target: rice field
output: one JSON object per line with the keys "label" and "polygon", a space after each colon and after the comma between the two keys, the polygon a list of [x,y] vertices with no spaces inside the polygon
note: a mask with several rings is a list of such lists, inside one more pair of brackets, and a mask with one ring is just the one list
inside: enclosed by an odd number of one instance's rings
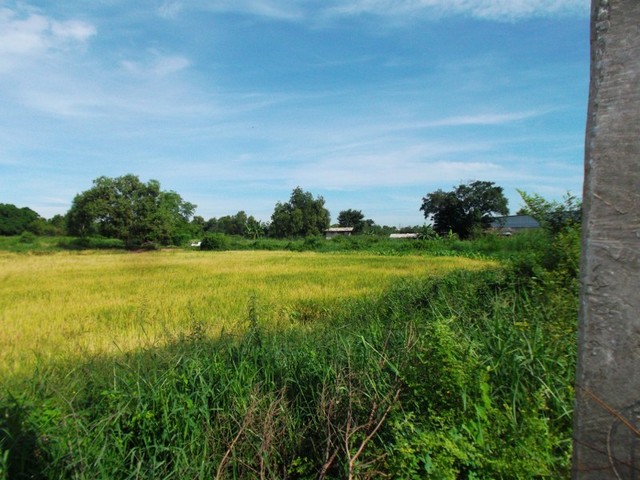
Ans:
{"label": "rice field", "polygon": [[0,253],[0,377],[6,378],[31,371],[38,364],[96,354],[105,354],[161,344],[196,328],[210,336],[240,328],[248,321],[250,309],[263,320],[289,327],[304,319],[305,307],[326,308],[352,298],[378,294],[395,279],[407,276],[442,275],[454,269],[479,269],[491,264],[485,261],[446,257],[402,256],[384,256],[369,254],[328,254],[269,251],[187,252],[178,250],[140,253],[88,252],[61,252],[44,255]]}

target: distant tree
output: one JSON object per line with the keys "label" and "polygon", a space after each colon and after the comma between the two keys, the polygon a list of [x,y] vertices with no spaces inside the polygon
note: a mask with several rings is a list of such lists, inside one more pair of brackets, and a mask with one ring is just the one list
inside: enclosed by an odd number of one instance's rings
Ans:
{"label": "distant tree", "polygon": [[363,213],[359,210],[348,209],[340,212],[338,216],[338,225],[341,227],[353,227],[353,233],[361,233],[364,229],[366,225]]}
{"label": "distant tree", "polygon": [[172,191],[161,191],[157,199],[157,209],[155,215],[152,217],[155,221],[155,234],[151,241],[157,242],[163,245],[181,245],[186,243],[192,235],[193,230],[190,223],[190,220],[195,210],[195,205],[184,201],[180,195]]}
{"label": "distant tree", "polygon": [[272,236],[280,238],[289,237],[302,237],[321,234],[329,226],[330,220],[330,215],[328,210],[324,207],[325,201],[321,196],[314,199],[311,193],[303,191],[300,187],[296,187],[292,192],[289,202],[281,203],[277,203],[271,218],[270,232]]}
{"label": "distant tree", "polygon": [[263,222],[259,221],[252,216],[249,216],[247,220],[245,237],[246,236],[255,240],[255,239],[263,237],[267,231],[267,225]]}
{"label": "distant tree", "polygon": [[577,226],[581,225],[582,207],[581,200],[572,194],[568,193],[563,196],[562,202],[554,201],[549,201],[537,194],[527,194],[525,191],[517,190],[525,204],[518,212],[518,214],[529,215],[537,220],[543,228],[547,229],[551,234],[556,234],[568,226]]}
{"label": "distant tree", "polygon": [[217,226],[217,231],[229,235],[245,236],[247,229],[247,225],[248,219],[247,215],[244,211],[240,211],[233,215],[223,216],[218,219]]}
{"label": "distant tree", "polygon": [[468,239],[476,228],[487,228],[490,224],[492,217],[497,214],[502,215],[508,215],[508,202],[503,193],[503,189],[492,182],[482,181],[476,181],[466,184],[461,184],[452,191],[437,190],[422,198],[422,204],[420,208],[423,212],[426,219],[432,218],[435,230],[440,234],[451,232],[455,233],[462,239]]}
{"label": "distant tree", "polygon": [[49,225],[51,226],[53,230],[55,235],[66,235],[66,220],[64,215],[57,214],[48,220]]}
{"label": "distant tree", "polygon": [[17,235],[27,231],[35,233],[33,230],[37,228],[39,221],[45,222],[35,211],[27,207],[20,208],[12,204],[0,204],[0,235]]}
{"label": "distant tree", "polygon": [[67,215],[67,224],[70,234],[84,236],[94,234],[99,234],[107,237],[120,239],[130,246],[148,242],[156,242],[164,245],[181,241],[190,231],[189,221],[195,209],[195,205],[185,201],[174,191],[161,191],[159,181],[151,180],[146,183],[141,182],[137,176],[129,174],[118,178],[100,177],[94,180],[92,188],[77,195],[74,199]]}
{"label": "distant tree", "polygon": [[205,233],[216,233],[217,231],[218,220],[214,217],[207,219],[203,226],[203,229]]}
{"label": "distant tree", "polygon": [[363,233],[371,235],[383,236],[387,236],[398,231],[398,228],[394,226],[380,225],[376,224],[372,219],[365,220],[365,225]]}
{"label": "distant tree", "polygon": [[266,226],[251,215],[248,216],[244,211],[240,211],[233,215],[229,215],[218,218],[212,218],[203,223],[203,229],[205,233],[220,233],[228,235],[233,235],[242,236],[255,239],[264,235],[266,230]]}
{"label": "distant tree", "polygon": [[432,225],[428,225],[424,225],[416,228],[415,231],[418,235],[420,239],[427,240],[432,240],[438,238],[438,235]]}
{"label": "distant tree", "polygon": [[196,215],[192,219],[190,223],[192,228],[191,230],[194,236],[202,236],[204,232],[206,223],[205,219],[201,216]]}

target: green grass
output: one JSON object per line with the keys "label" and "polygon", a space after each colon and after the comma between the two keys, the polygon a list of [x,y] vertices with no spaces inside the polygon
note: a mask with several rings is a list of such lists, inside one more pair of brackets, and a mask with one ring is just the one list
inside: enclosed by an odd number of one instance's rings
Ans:
{"label": "green grass", "polygon": [[[165,343],[141,343],[135,348],[38,362],[33,373],[10,384],[6,394],[0,394],[0,477],[11,478],[272,478],[323,479],[352,478],[463,479],[566,478],[570,476],[571,424],[577,307],[577,283],[572,263],[574,242],[561,249],[567,238],[533,249],[508,252],[507,241],[490,239],[473,251],[468,243],[449,242],[439,253],[455,249],[462,255],[513,258],[501,266],[426,275],[433,257],[405,254],[304,253],[266,252],[101,254],[11,255],[4,265],[17,266],[23,258],[34,272],[38,260],[46,259],[39,273],[50,272],[50,258],[69,269],[61,277],[83,276],[71,266],[81,258],[89,272],[110,271],[127,284],[127,273],[145,265],[145,282],[156,287],[165,279],[183,278],[187,269],[198,278],[216,262],[228,258],[226,276],[261,265],[267,272],[280,265],[285,287],[277,298],[293,288],[286,273],[304,275],[313,265],[323,272],[387,279],[372,291],[353,291],[325,302],[322,295],[297,298],[292,309],[280,308],[256,289],[243,301],[243,327],[212,336],[207,322],[189,321]],[[95,280],[94,293],[103,294],[105,289],[93,272],[84,276]],[[276,289],[278,275],[261,280]],[[228,292],[233,296],[254,272]],[[403,262],[415,262],[417,270],[409,272]],[[262,262],[239,261],[263,257]],[[454,259],[438,257],[445,265]],[[17,275],[10,271],[4,282]],[[206,265],[200,272],[194,263]]]}
{"label": "green grass", "polygon": [[328,313],[312,326],[282,329],[274,321],[250,313],[248,332],[211,339],[196,327],[172,344],[77,362],[70,370],[43,366],[15,396],[2,401],[7,417],[15,422],[4,442],[7,469],[20,467],[51,478],[374,478],[384,471],[393,478],[565,478],[569,474],[574,334],[573,319],[558,317],[546,294],[534,285],[521,285],[506,271],[462,272],[437,280],[404,280],[377,300],[354,301]]}
{"label": "green grass", "polygon": [[[218,234],[218,238],[224,239],[220,248],[225,250],[312,251],[323,253],[348,252],[365,252],[382,255],[428,254],[432,256],[467,256],[474,257],[485,256],[504,259],[522,252],[540,250],[549,241],[543,230],[532,230],[509,237],[505,237],[489,233],[481,236],[472,241],[461,241],[454,238],[440,238],[429,240],[401,240],[391,239],[385,236],[367,235],[356,235],[348,237],[338,237],[328,241],[322,237],[311,237],[304,239],[280,239],[266,238],[254,239]],[[100,250],[124,250],[124,243],[119,240],[102,238],[46,237],[35,237],[29,233],[22,236],[0,237],[0,251],[7,251],[19,253],[43,254],[57,251]],[[184,249],[194,251],[194,248],[185,246]]]}

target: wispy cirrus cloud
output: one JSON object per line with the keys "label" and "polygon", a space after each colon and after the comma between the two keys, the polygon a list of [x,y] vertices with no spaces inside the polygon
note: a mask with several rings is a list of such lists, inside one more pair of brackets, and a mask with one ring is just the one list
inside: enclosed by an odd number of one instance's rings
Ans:
{"label": "wispy cirrus cloud", "polygon": [[151,50],[147,59],[141,61],[125,60],[120,63],[125,71],[131,74],[142,76],[147,75],[155,77],[162,77],[176,73],[185,69],[191,65],[191,61],[187,57],[180,55],[165,55],[155,50]]}
{"label": "wispy cirrus cloud", "polygon": [[401,19],[438,19],[450,16],[463,16],[492,21],[513,21],[531,18],[541,18],[562,15],[585,16],[589,14],[590,0],[305,0],[298,2],[287,0],[218,0],[203,2],[184,2],[176,0],[167,0],[157,9],[160,16],[167,18],[175,17],[180,11],[193,9],[215,12],[236,13],[281,20],[311,22],[315,23],[320,19],[326,20],[338,18],[365,15],[384,17],[397,21]]}
{"label": "wispy cirrus cloud", "polygon": [[340,0],[328,9],[327,13],[335,15],[360,15],[365,14],[394,17],[410,15],[415,15],[440,18],[453,15],[463,15],[486,20],[509,21],[535,17],[548,17],[561,14],[570,15],[588,15],[590,0],[347,0]]}
{"label": "wispy cirrus cloud", "polygon": [[206,0],[197,0],[188,2],[184,2],[179,0],[166,0],[157,10],[158,14],[164,18],[174,18],[181,12],[190,10],[211,12],[216,13],[234,13],[254,16],[277,20],[284,20],[288,21],[305,19],[311,2],[305,2],[299,3],[286,0],[216,0],[212,1]]}
{"label": "wispy cirrus cloud", "polygon": [[434,121],[421,124],[422,127],[445,127],[468,126],[483,126],[502,125],[529,119],[534,118],[549,113],[549,109],[542,111],[532,111],[501,113],[485,113],[469,115],[447,117]]}
{"label": "wispy cirrus cloud", "polygon": [[82,46],[93,36],[97,33],[96,27],[90,23],[75,19],[63,21],[56,20],[29,10],[19,11],[6,8],[0,8],[0,73],[17,64],[49,53],[53,53],[71,48]]}

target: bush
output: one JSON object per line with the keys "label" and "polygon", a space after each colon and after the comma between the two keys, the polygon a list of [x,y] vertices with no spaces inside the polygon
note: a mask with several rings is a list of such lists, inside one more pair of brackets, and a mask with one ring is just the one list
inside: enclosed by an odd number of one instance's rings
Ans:
{"label": "bush", "polygon": [[203,239],[200,246],[200,249],[206,251],[221,251],[229,249],[230,243],[229,238],[225,234],[219,233],[215,233],[213,234],[207,234]]}
{"label": "bush", "polygon": [[19,242],[23,244],[30,244],[34,243],[36,239],[36,235],[30,232],[25,231],[21,234],[19,238]]}
{"label": "bush", "polygon": [[179,232],[174,234],[171,238],[171,245],[176,246],[186,246],[190,242],[192,237],[190,233],[188,232]]}
{"label": "bush", "polygon": [[321,236],[309,236],[304,239],[304,241],[302,247],[303,250],[308,250],[313,251],[318,250],[321,246],[324,240]]}

